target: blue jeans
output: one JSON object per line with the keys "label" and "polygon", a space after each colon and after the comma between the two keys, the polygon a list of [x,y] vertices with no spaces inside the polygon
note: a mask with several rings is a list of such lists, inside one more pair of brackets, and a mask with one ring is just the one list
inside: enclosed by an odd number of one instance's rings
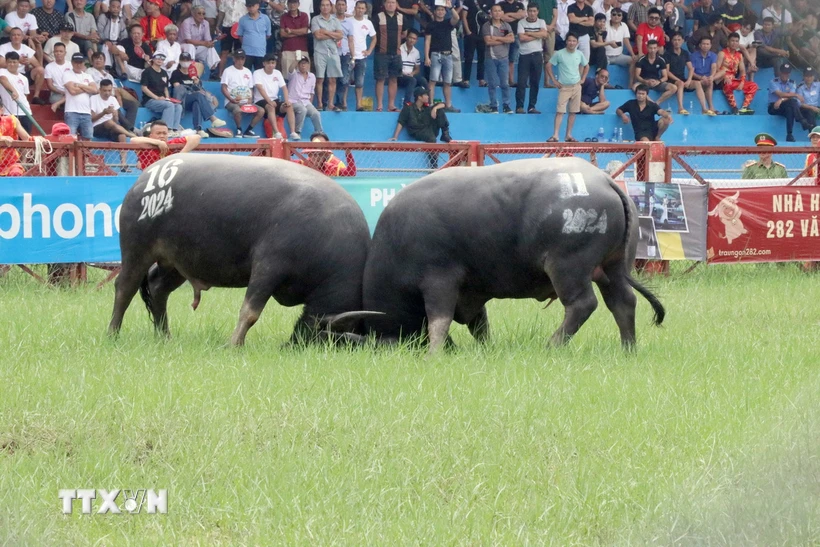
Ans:
{"label": "blue jeans", "polygon": [[91,141],[93,138],[93,129],[91,116],[92,115],[72,112],[65,112],[64,119],[65,123],[69,126],[70,134],[75,136],[79,135],[82,139]]}
{"label": "blue jeans", "polygon": [[347,94],[350,83],[351,61],[351,56],[349,55],[341,55],[340,58],[342,73],[342,77],[337,79],[336,94],[334,104],[339,105],[346,104]]}
{"label": "blue jeans", "polygon": [[354,67],[353,74],[354,72],[354,80],[355,88],[359,89],[363,88],[364,84],[365,75],[367,66],[367,59],[365,58],[356,61]]}
{"label": "blue jeans", "polygon": [[403,75],[398,78],[398,88],[405,88],[404,103],[414,103],[414,92],[415,88],[420,87],[427,88],[428,84],[427,80],[419,73],[417,76],[411,76]]}
{"label": "blue jeans", "polygon": [[489,100],[490,107],[497,107],[496,88],[501,86],[502,98],[502,104],[509,106],[510,102],[509,73],[509,58],[497,59],[493,59],[488,55],[485,59],[485,73],[488,86]]}
{"label": "blue jeans", "polygon": [[199,131],[204,120],[209,120],[214,114],[214,110],[211,104],[205,96],[205,95],[197,91],[190,91],[184,85],[180,85],[173,88],[173,92],[174,98],[182,101],[183,111],[191,111],[193,119],[193,127]]}
{"label": "blue jeans", "polygon": [[430,80],[434,82],[445,84],[451,84],[453,77],[453,54],[445,55],[438,52],[432,52],[431,55]]}
{"label": "blue jeans", "polygon": [[183,109],[182,104],[176,104],[166,100],[149,99],[144,106],[154,113],[160,115],[162,120],[166,123],[170,130],[181,130],[180,121]]}

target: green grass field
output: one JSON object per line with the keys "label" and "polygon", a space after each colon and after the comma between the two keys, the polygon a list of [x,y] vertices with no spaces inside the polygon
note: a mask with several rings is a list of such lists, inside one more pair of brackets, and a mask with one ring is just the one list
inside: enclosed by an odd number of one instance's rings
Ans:
{"label": "green grass field", "polygon": [[[546,340],[561,320],[560,304],[545,310],[535,301],[491,302],[492,341],[482,348],[459,325],[453,332],[460,349],[430,357],[407,348],[338,350],[325,347],[282,350],[298,311],[271,303],[241,349],[226,348],[242,300],[242,291],[217,289],[206,292],[198,312],[190,309],[192,293],[187,284],[170,298],[171,341],[156,340],[141,300],[133,301],[118,341],[104,336],[113,301],[113,288],[52,289],[40,286],[18,271],[0,279],[0,545],[275,545],[487,545],[816,545],[820,543],[820,371],[814,345],[820,334],[820,282],[791,265],[700,267],[686,276],[678,265],[670,278],[652,281],[669,314],[663,328],[652,328],[649,304],[639,300],[638,351],[633,355],[622,353],[616,327],[603,303],[567,348],[545,349]],[[169,514],[82,515],[77,501],[72,515],[62,515],[58,489],[167,488]]]}

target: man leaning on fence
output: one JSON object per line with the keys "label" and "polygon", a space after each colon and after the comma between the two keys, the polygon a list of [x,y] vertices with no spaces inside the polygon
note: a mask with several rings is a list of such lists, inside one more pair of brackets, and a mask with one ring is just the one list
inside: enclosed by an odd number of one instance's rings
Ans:
{"label": "man leaning on fence", "polygon": [[201,140],[200,136],[196,135],[190,135],[186,137],[179,137],[168,140],[169,129],[167,124],[163,120],[158,120],[153,122],[149,128],[149,133],[147,137],[140,136],[132,138],[130,142],[133,144],[141,144],[150,145],[151,148],[137,150],[138,163],[138,167],[143,170],[147,169],[152,164],[176,152],[175,150],[170,150],[168,145],[180,144],[184,144],[183,148],[178,153],[184,153],[192,151],[200,144]]}
{"label": "man leaning on fence", "polygon": [[[784,165],[773,161],[771,152],[760,152],[758,161],[751,161],[744,165],[742,179],[781,179],[788,178],[788,174]],[[768,134],[764,133],[760,133],[753,139],[758,147],[772,147],[777,146],[777,142],[775,138]]]}
{"label": "man leaning on fence", "polygon": [[4,177],[15,176],[24,176],[24,170],[20,162],[20,155],[17,149],[9,147],[16,140],[27,141],[30,139],[29,135],[14,115],[8,114],[0,102],[0,176]]}

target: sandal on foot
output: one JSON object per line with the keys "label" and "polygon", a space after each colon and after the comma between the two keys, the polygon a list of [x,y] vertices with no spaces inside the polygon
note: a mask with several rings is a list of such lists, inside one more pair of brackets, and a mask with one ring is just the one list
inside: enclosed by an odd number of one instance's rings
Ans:
{"label": "sandal on foot", "polygon": [[686,115],[684,116],[691,114],[685,109],[679,109],[678,114],[681,115]]}
{"label": "sandal on foot", "polygon": [[546,140],[548,141],[545,142],[559,142],[559,139],[553,136]]}
{"label": "sandal on foot", "polygon": [[577,143],[578,142],[574,137],[568,136],[565,138],[565,142],[573,143]]}

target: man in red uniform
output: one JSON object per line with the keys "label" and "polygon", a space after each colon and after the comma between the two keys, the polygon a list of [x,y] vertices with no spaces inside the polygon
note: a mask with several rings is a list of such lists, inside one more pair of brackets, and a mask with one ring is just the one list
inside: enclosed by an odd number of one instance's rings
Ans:
{"label": "man in red uniform", "polygon": [[[731,108],[733,114],[754,114],[754,110],[749,107],[758,89],[758,85],[746,80],[746,71],[743,57],[739,45],[740,37],[738,33],[730,33],[728,40],[728,46],[719,53],[717,61],[718,68],[713,80],[716,84],[723,80],[723,91]],[[744,97],[743,106],[738,110],[734,94],[735,90],[742,90]]]}
{"label": "man in red uniform", "polygon": [[195,149],[200,144],[201,138],[197,135],[175,138],[168,140],[168,125],[160,119],[151,124],[148,137],[134,137],[129,141],[133,144],[144,144],[151,145],[152,148],[137,150],[138,163],[138,167],[143,170],[147,169],[150,165],[176,152],[174,150],[170,150],[168,145],[181,144],[185,144],[179,153],[185,153]]}
{"label": "man in red uniform", "polygon": [[1,102],[0,105],[0,176],[7,177],[12,177],[23,176],[24,172],[22,165],[20,163],[20,156],[18,151],[14,148],[10,148],[11,143],[17,140],[28,141],[30,137],[15,116],[6,113]]}
{"label": "man in red uniform", "polygon": [[[345,157],[347,165],[332,154],[331,150],[325,149],[307,149],[307,158],[304,160],[294,160],[294,162],[310,167],[325,174],[330,177],[342,177],[355,176],[357,171],[354,159],[351,152],[345,149]],[[310,142],[329,142],[329,138],[324,132],[316,132],[311,135]]]}
{"label": "man in red uniform", "polygon": [[152,46],[156,46],[157,41],[166,39],[165,32],[165,27],[173,24],[171,20],[161,13],[162,0],[145,0],[143,6],[146,16],[139,20],[144,32],[144,41],[151,43]]}

